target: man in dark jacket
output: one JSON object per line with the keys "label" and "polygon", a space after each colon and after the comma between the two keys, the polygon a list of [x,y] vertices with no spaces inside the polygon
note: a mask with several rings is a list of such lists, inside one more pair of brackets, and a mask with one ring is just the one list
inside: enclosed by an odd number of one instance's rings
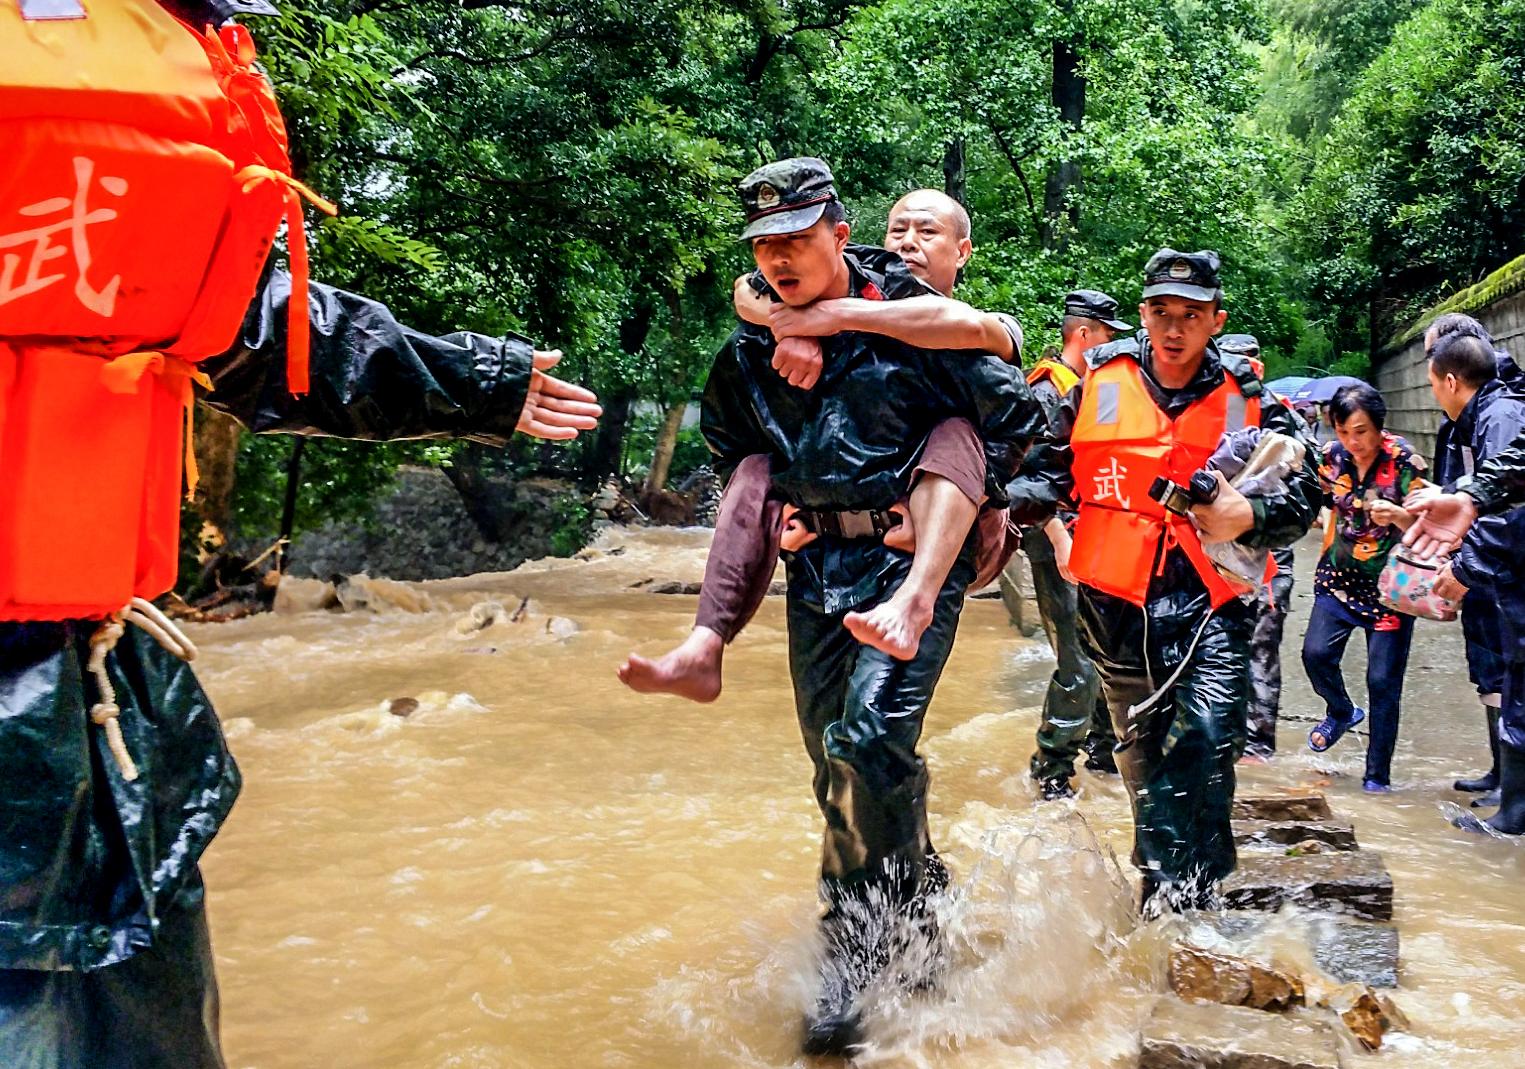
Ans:
{"label": "man in dark jacket", "polygon": [[[1525,830],[1525,799],[1519,779],[1519,748],[1525,741],[1525,719],[1520,716],[1521,667],[1525,665],[1525,587],[1515,580],[1517,555],[1525,542],[1525,508],[1517,508],[1502,516],[1485,517],[1472,527],[1437,580],[1437,593],[1462,600],[1469,666],[1485,702],[1496,688],[1500,708],[1490,714],[1490,739],[1495,755],[1494,783],[1482,783],[1484,789],[1500,787],[1499,812],[1486,820],[1464,816],[1456,824],[1469,830],[1519,834]],[[1436,472],[1444,491],[1468,490],[1477,467],[1504,450],[1525,429],[1525,408],[1497,376],[1492,343],[1469,331],[1440,335],[1430,352],[1429,376],[1436,398],[1448,416],[1437,441]]]}
{"label": "man in dark jacket", "polygon": [[[947,879],[930,841],[926,818],[928,771],[916,749],[923,717],[951,648],[960,611],[974,569],[972,533],[939,593],[933,617],[912,659],[903,660],[857,640],[843,622],[848,613],[886,600],[905,579],[912,557],[884,545],[888,509],[907,494],[922,444],[935,426],[948,417],[965,417],[984,439],[989,493],[998,501],[1029,441],[1042,430],[1041,415],[1021,379],[1001,359],[918,349],[882,335],[847,331],[822,339],[824,367],[812,391],[793,386],[774,371],[775,339],[769,328],[743,323],[716,357],[704,395],[701,427],[725,477],[750,455],[768,455],[774,492],[801,511],[817,538],[786,556],[790,663],[801,733],[815,767],[815,793],[826,822],[821,872],[826,952],[818,1003],[806,1022],[807,1053],[846,1053],[861,1040],[859,995],[889,961],[897,941],[915,926],[923,895]],[[768,286],[784,303],[801,308],[820,298],[904,295],[925,290],[897,257],[885,257],[872,266],[848,249],[849,232],[826,165],[803,157],[770,165],[743,180],[740,191],[755,259]]]}
{"label": "man in dark jacket", "polygon": [[[1247,605],[1205,559],[1203,543],[1235,540],[1247,546],[1272,548],[1289,544],[1306,532],[1322,497],[1310,463],[1291,475],[1286,493],[1246,498],[1215,475],[1216,497],[1190,505],[1190,520],[1158,503],[1156,472],[1182,487],[1192,474],[1182,465],[1204,463],[1226,430],[1253,425],[1303,440],[1296,416],[1278,403],[1263,403],[1260,378],[1246,360],[1222,355],[1212,340],[1224,323],[1216,252],[1180,253],[1165,248],[1149,260],[1141,314],[1145,328],[1137,336],[1091,351],[1091,374],[1078,390],[1070,462],[1024,472],[1023,501],[1049,505],[1018,521],[1040,521],[1066,500],[1080,507],[1073,548],[1059,553],[1080,585],[1081,636],[1098,668],[1120,742],[1116,754],[1134,811],[1135,863],[1143,873],[1143,902],[1151,910],[1208,905],[1237,862],[1230,820],[1235,762],[1245,747],[1250,619]],[[1178,508],[1187,507],[1184,490],[1166,497]]]}
{"label": "man in dark jacket", "polygon": [[[92,619],[39,617],[0,621],[0,916],[0,1064],[15,1069],[221,1069],[217,992],[198,862],[239,794],[240,778],[211,705],[189,666],[138,627]],[[546,375],[559,355],[536,352],[527,340],[460,333],[438,338],[407,329],[378,303],[318,284],[308,286],[312,389],[300,398],[287,392],[284,367],[291,284],[285,272],[268,272],[231,351],[200,363],[216,388],[208,400],[254,429],[366,439],[457,437],[502,445],[517,430],[543,438],[570,438],[595,425],[599,409],[592,394]],[[269,12],[263,0],[201,4],[180,0],[167,6],[182,18],[213,25],[234,11]],[[64,358],[93,357],[83,338],[58,342]],[[159,277],[163,287],[196,285],[200,278],[180,278],[170,262]],[[178,476],[178,454],[148,458]],[[16,515],[0,515],[5,535],[15,534]],[[15,384],[7,377],[0,394],[1,414]],[[142,517],[122,514],[120,523],[137,532]],[[0,343],[7,374],[19,359]],[[180,483],[162,487],[172,500]]]}
{"label": "man in dark jacket", "polygon": [[[1434,465],[1436,482],[1443,491],[1452,491],[1471,480],[1480,466],[1506,448],[1525,427],[1525,407],[1499,374],[1498,357],[1486,328],[1469,316],[1447,316],[1426,334],[1430,382],[1438,404],[1447,415],[1438,431]],[[1469,673],[1484,706],[1492,765],[1481,777],[1456,780],[1455,790],[1482,794],[1473,806],[1498,805],[1499,767],[1498,726],[1506,668],[1498,603],[1493,593],[1475,589],[1462,600],[1462,619]],[[1488,567],[1477,557],[1478,547],[1506,532],[1507,521],[1497,516],[1480,521],[1478,536],[1463,543],[1452,570],[1468,577]]]}

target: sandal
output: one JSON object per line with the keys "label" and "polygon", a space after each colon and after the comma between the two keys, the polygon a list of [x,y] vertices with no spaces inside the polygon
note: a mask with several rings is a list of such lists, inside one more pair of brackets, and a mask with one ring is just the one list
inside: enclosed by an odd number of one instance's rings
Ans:
{"label": "sandal", "polygon": [[[1332,714],[1328,715],[1309,733],[1308,742],[1309,747],[1313,752],[1320,753],[1326,752],[1342,738],[1345,733],[1363,721],[1366,716],[1366,711],[1358,706],[1353,708],[1349,721],[1337,720]],[[1317,738],[1323,739],[1323,745],[1319,745],[1315,740]]]}

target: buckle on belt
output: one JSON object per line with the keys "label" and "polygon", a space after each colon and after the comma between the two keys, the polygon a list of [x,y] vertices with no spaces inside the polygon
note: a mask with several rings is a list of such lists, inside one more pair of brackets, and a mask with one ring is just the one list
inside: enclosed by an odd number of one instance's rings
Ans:
{"label": "buckle on belt", "polygon": [[845,539],[882,538],[897,522],[887,510],[849,510],[825,512],[802,510],[807,526],[819,534]]}

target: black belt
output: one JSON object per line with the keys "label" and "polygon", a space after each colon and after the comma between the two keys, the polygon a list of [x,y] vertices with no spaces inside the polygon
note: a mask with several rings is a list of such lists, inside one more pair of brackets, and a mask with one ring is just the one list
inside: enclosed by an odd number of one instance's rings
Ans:
{"label": "black belt", "polygon": [[887,510],[865,510],[819,511],[801,509],[797,514],[807,529],[821,535],[844,539],[881,538],[901,522],[900,517]]}

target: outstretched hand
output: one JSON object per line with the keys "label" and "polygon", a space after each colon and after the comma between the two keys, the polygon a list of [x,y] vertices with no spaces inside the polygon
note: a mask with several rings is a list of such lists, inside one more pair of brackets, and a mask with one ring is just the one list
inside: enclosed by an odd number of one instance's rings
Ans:
{"label": "outstretched hand", "polygon": [[1406,509],[1419,516],[1402,541],[1421,557],[1437,557],[1449,553],[1459,545],[1477,518],[1476,504],[1467,494],[1432,494],[1412,494],[1405,502]]}
{"label": "outstretched hand", "polygon": [[549,440],[568,440],[576,438],[580,432],[594,429],[602,412],[594,393],[582,387],[562,381],[545,373],[562,359],[561,350],[541,351],[533,352],[533,367],[528,394],[516,428],[518,432],[534,437]]}

